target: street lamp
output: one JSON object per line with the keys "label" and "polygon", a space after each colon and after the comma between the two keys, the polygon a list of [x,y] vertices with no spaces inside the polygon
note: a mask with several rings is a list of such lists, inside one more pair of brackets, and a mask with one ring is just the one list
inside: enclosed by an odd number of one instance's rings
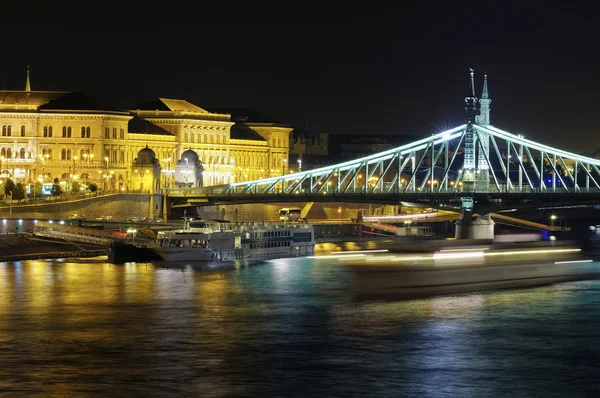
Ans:
{"label": "street lamp", "polygon": [[133,228],[128,228],[126,232],[132,236],[132,244],[135,244],[135,235],[137,231],[137,230]]}
{"label": "street lamp", "polygon": [[73,174],[75,179],[77,179],[76,174],[76,161],[78,160],[78,156],[75,155],[73,158]]}
{"label": "street lamp", "polygon": [[106,172],[105,176],[106,180],[105,187],[105,191],[108,191],[108,179],[109,175],[108,174],[108,170],[109,158],[107,157],[105,157],[106,167]]}
{"label": "street lamp", "polygon": [[549,225],[554,226],[554,223],[557,217],[557,216],[553,214],[550,216],[551,224]]}

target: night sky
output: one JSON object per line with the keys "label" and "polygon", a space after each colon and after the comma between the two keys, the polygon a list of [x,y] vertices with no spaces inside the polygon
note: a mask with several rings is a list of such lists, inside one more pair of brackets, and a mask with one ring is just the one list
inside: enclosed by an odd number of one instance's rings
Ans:
{"label": "night sky", "polygon": [[80,3],[56,2],[44,9],[15,10],[15,18],[3,17],[2,57],[6,60],[5,77],[7,89],[23,89],[26,64],[31,65],[32,90],[82,91],[124,109],[134,108],[138,103],[158,97],[183,98],[201,107],[251,107],[286,124],[301,125],[308,119],[311,131],[371,135],[398,134],[427,136],[464,122],[464,99],[468,89],[468,68],[475,69],[479,97],[484,69],[488,71],[493,125],[547,144],[579,152],[591,152],[600,147],[597,123],[600,98],[599,57],[600,39],[595,10],[568,1],[553,9],[550,2],[487,2],[484,7],[475,2],[378,2],[341,3],[337,8],[325,2],[276,2],[259,10],[254,2],[206,4],[199,2],[182,3],[162,1],[157,8],[148,2],[90,8]]}

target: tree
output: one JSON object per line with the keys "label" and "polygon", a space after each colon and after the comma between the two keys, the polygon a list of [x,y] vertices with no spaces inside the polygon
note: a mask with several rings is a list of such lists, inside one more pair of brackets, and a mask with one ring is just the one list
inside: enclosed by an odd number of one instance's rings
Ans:
{"label": "tree", "polygon": [[98,187],[96,183],[90,183],[88,187],[91,193],[92,192],[96,192],[98,189]]}
{"label": "tree", "polygon": [[72,184],[72,188],[71,189],[73,193],[79,193],[81,189],[81,185],[78,181],[74,181]]}
{"label": "tree", "polygon": [[24,185],[22,182],[18,182],[15,188],[12,192],[13,192],[12,199],[17,200],[21,200],[25,198],[26,190]]}
{"label": "tree", "polygon": [[30,184],[30,192],[26,195],[30,198],[39,198],[43,196],[42,186],[42,182],[36,181],[33,185],[32,187]]}
{"label": "tree", "polygon": [[43,196],[43,192],[42,187],[43,189],[43,185],[40,181],[36,181],[34,187],[35,197],[41,197]]}
{"label": "tree", "polygon": [[57,178],[55,178],[52,187],[52,194],[53,196],[57,196],[62,194],[62,189],[60,186],[59,179]]}
{"label": "tree", "polygon": [[10,196],[11,192],[12,192],[15,190],[16,186],[12,180],[11,179],[7,179],[4,185],[4,192],[6,196]]}

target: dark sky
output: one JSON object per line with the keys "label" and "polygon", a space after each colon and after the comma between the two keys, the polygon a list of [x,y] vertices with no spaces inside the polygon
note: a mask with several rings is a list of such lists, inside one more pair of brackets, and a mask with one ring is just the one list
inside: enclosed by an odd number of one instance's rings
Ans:
{"label": "dark sky", "polygon": [[338,7],[326,2],[273,2],[270,7],[254,2],[213,2],[221,6],[200,2],[138,2],[92,7],[82,3],[55,2],[43,9],[30,5],[28,10],[15,10],[15,18],[3,17],[2,53],[6,61],[6,87],[22,89],[25,65],[31,64],[32,89],[82,91],[123,108],[132,108],[140,102],[158,97],[183,98],[202,107],[250,107],[293,126],[308,120],[312,131],[333,133],[428,135],[463,122],[469,68],[475,69],[479,92],[484,69],[488,71],[493,125],[560,148],[581,152],[600,148],[597,120],[600,86],[600,39],[595,10],[574,2],[563,2],[556,7],[549,2],[445,2],[420,1],[339,3]]}

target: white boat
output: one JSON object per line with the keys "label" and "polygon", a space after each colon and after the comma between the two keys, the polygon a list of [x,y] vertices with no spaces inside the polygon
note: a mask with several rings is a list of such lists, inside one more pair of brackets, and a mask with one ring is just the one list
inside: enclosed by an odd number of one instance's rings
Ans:
{"label": "white boat", "polygon": [[271,224],[255,223],[235,224],[224,222],[209,221],[184,218],[184,229],[158,231],[156,244],[154,249],[163,260],[169,262],[201,262],[214,264],[238,261],[247,262],[258,262],[264,260],[312,255],[315,247],[314,229],[312,225],[301,223],[293,223]]}

